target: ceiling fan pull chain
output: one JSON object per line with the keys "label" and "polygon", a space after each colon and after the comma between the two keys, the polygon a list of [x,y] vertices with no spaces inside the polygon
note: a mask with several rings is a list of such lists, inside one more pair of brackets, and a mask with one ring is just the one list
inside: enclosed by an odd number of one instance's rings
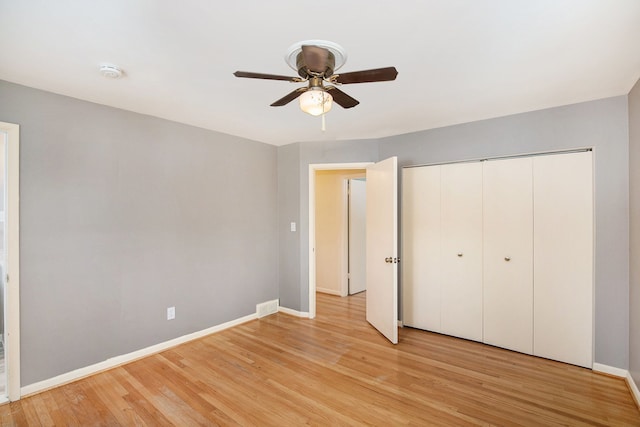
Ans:
{"label": "ceiling fan pull chain", "polygon": [[325,114],[323,111],[322,118],[322,124],[321,129],[323,132],[326,131],[325,120]]}

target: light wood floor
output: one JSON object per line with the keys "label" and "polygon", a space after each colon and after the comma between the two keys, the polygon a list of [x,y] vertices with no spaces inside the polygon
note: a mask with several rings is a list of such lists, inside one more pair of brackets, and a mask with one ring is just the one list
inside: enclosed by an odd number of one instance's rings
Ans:
{"label": "light wood floor", "polygon": [[318,317],[312,320],[277,314],[212,335],[85,379],[8,404],[0,406],[0,422],[4,425],[102,425],[262,425],[434,425],[453,426],[476,425],[602,425],[640,425],[640,414],[623,380],[593,373],[589,370],[520,354],[476,343],[407,328],[401,329],[399,345],[393,346],[367,324],[364,318],[364,294],[346,298],[318,294]]}

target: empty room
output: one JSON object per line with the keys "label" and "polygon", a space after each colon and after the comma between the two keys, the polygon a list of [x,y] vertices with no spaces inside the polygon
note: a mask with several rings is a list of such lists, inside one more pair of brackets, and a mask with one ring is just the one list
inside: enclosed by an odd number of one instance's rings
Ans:
{"label": "empty room", "polygon": [[0,1],[0,425],[32,426],[147,425],[419,425],[430,426],[503,425],[640,426],[640,2],[636,0],[471,0],[308,2],[115,1]]}

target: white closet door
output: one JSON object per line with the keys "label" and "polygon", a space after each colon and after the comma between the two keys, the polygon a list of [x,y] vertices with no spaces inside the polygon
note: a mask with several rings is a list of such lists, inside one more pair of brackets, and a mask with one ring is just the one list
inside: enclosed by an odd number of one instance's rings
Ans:
{"label": "white closet door", "polygon": [[592,367],[593,306],[593,205],[592,159],[591,152],[534,157],[534,274],[535,282],[534,305],[534,354],[540,356],[590,368]]}
{"label": "white closet door", "polygon": [[441,166],[442,279],[441,300],[441,333],[482,342],[482,163],[476,162],[445,165]]}
{"label": "white closet door", "polygon": [[483,290],[484,301],[483,314],[483,338],[485,343],[530,354],[533,352],[533,204],[532,157],[483,162],[483,243],[484,247]]}
{"label": "white closet door", "polygon": [[440,166],[430,166],[403,169],[402,225],[403,235],[402,269],[403,323],[408,326],[440,332],[440,286],[441,282],[440,231]]}

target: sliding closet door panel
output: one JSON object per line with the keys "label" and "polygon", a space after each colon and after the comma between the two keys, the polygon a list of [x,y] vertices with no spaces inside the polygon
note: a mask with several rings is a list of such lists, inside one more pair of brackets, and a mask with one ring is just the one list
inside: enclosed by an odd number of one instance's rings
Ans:
{"label": "sliding closet door panel", "polygon": [[534,274],[535,282],[534,305],[534,354],[590,368],[592,363],[593,307],[593,204],[592,159],[591,152],[534,157]]}
{"label": "sliding closet door panel", "polygon": [[442,262],[441,319],[441,329],[443,333],[473,340],[482,341],[482,163],[476,162],[445,165],[441,166]]}
{"label": "sliding closet door panel", "polygon": [[403,323],[408,326],[440,332],[440,295],[441,269],[440,246],[441,242],[440,229],[440,166],[404,168],[402,186],[403,190],[402,205],[403,221],[402,219],[403,238],[402,267]]}
{"label": "sliding closet door panel", "polygon": [[483,167],[483,243],[484,247],[483,290],[484,299],[483,316],[483,338],[485,343],[530,354],[533,352],[533,196],[532,157],[484,162]]}

